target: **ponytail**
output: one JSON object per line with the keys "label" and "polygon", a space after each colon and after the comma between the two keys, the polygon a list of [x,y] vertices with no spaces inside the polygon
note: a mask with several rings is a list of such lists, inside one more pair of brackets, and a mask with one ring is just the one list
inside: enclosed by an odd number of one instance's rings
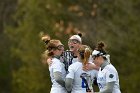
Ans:
{"label": "ponytail", "polygon": [[88,45],[83,45],[79,48],[78,52],[79,50],[80,57],[83,64],[84,67],[88,62],[91,54],[91,50],[90,47],[86,46]]}
{"label": "ponytail", "polygon": [[84,67],[88,62],[91,54],[91,52],[89,48],[85,48],[84,57],[83,63]]}

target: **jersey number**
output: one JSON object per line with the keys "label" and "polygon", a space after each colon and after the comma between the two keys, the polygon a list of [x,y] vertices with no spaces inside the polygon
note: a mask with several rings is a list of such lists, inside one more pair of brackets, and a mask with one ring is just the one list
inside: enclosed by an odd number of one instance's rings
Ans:
{"label": "jersey number", "polygon": [[86,88],[86,83],[85,85],[83,78],[82,80],[82,88]]}

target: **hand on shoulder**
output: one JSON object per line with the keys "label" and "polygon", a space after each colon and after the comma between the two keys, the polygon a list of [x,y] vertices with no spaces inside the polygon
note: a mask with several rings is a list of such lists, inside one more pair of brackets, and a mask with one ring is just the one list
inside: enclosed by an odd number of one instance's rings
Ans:
{"label": "hand on shoulder", "polygon": [[48,66],[51,66],[52,62],[52,58],[49,58],[45,61],[43,61],[43,64],[48,64]]}
{"label": "hand on shoulder", "polygon": [[98,70],[99,70],[99,67],[92,63],[90,63],[86,64],[83,68],[83,70],[87,71],[91,70],[95,70],[93,69]]}

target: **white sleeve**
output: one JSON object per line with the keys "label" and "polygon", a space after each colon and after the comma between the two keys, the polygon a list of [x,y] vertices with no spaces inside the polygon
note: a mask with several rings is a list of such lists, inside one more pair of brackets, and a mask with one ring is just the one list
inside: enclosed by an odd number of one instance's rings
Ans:
{"label": "white sleeve", "polygon": [[[53,70],[53,73],[58,71],[59,72],[63,72],[61,70],[62,66],[61,68],[61,63],[59,62],[53,62],[52,66]],[[56,59],[56,61],[57,61],[57,60]]]}
{"label": "white sleeve", "polygon": [[91,70],[92,72],[92,76],[91,74],[92,78],[94,78],[96,77],[97,79],[98,71],[97,70]]}
{"label": "white sleeve", "polygon": [[116,80],[117,77],[115,71],[110,71],[112,70],[108,71],[107,70],[106,77],[106,83],[109,82],[117,81]]}
{"label": "white sleeve", "polygon": [[75,72],[72,65],[70,65],[68,69],[68,73],[66,77],[67,78],[75,79],[74,78],[74,74]]}

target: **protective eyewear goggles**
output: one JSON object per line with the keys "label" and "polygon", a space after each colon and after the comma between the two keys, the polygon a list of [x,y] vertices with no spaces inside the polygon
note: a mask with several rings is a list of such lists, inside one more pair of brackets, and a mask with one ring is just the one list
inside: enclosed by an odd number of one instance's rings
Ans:
{"label": "protective eyewear goggles", "polygon": [[75,44],[80,43],[78,40],[74,39],[70,39],[69,38],[68,43],[72,43]]}
{"label": "protective eyewear goggles", "polygon": [[59,45],[55,48],[59,50],[60,50],[64,49],[64,45]]}
{"label": "protective eyewear goggles", "polygon": [[91,57],[93,58],[94,61],[96,57],[97,57],[99,56],[95,55]]}

